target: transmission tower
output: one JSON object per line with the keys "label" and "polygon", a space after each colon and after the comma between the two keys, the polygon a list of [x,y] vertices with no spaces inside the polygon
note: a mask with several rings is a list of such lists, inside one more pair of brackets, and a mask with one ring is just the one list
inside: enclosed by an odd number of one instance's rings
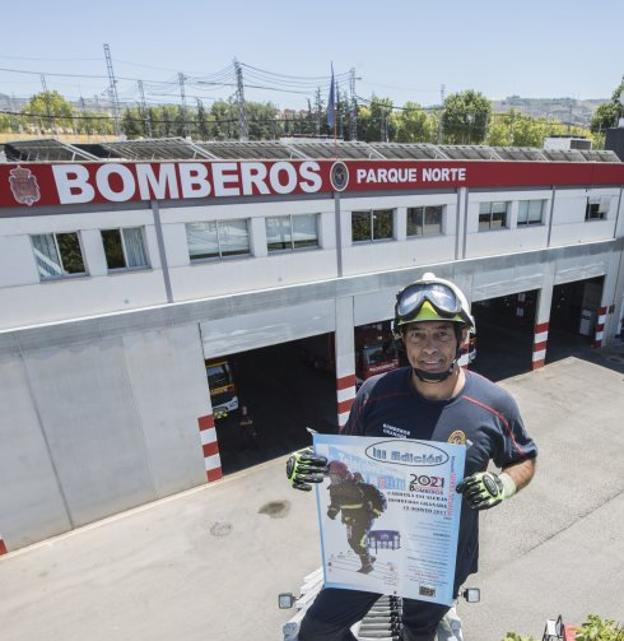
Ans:
{"label": "transmission tower", "polygon": [[52,117],[50,103],[50,96],[48,90],[45,74],[40,74],[40,77],[45,105],[46,111],[47,120],[47,124],[50,129],[54,130],[54,123]]}
{"label": "transmission tower", "polygon": [[147,108],[144,90],[143,80],[137,80],[137,84],[140,98],[140,105],[143,118],[145,130],[149,138],[153,137],[152,136],[151,120],[150,120]]}
{"label": "transmission tower", "polygon": [[321,88],[318,86],[315,96],[316,120],[316,136],[320,137],[321,132],[322,128],[322,103]]}
{"label": "transmission tower", "polygon": [[356,79],[355,68],[351,68],[349,74],[350,107],[349,130],[349,134],[350,140],[357,140],[357,104],[355,83]]}
{"label": "transmission tower", "polygon": [[248,140],[248,125],[246,113],[242,67],[236,58],[234,58],[233,62],[235,70],[237,83],[237,99],[239,110],[239,140],[244,141]]}
{"label": "transmission tower", "polygon": [[178,73],[178,78],[180,89],[181,106],[182,124],[182,131],[183,137],[187,138],[187,127],[186,123],[187,117],[187,110],[185,88],[185,84],[186,76],[181,72]]}
{"label": "transmission tower", "polygon": [[114,73],[111,54],[109,45],[106,43],[103,45],[109,79],[109,91],[108,91],[111,103],[113,115],[115,135],[119,136],[121,135],[120,122],[120,114],[119,101],[117,89],[117,82]]}
{"label": "transmission tower", "polygon": [[445,84],[441,84],[440,93],[441,107],[439,120],[438,133],[438,144],[442,144],[443,140],[443,116],[444,112],[445,90]]}

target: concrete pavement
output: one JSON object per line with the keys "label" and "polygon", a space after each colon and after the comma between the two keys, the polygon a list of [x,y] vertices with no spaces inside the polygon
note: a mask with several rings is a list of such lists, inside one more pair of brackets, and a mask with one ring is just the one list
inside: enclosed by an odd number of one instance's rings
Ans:
{"label": "concrete pavement", "polygon": [[[304,575],[319,566],[319,545],[313,496],[290,491],[284,482],[284,457],[230,476],[225,479],[125,513],[0,558],[0,638],[4,641],[164,641],[175,640],[190,641],[272,641],[280,638],[280,624],[292,614],[277,610],[277,592],[297,590]],[[623,452],[624,378],[620,366],[605,357],[596,364],[574,358],[563,359],[537,372],[508,379],[502,384],[516,396],[529,428],[540,446],[538,475],[531,486],[508,503],[482,515],[481,572],[469,582],[482,588],[483,603],[459,605],[468,641],[500,641],[508,629],[540,638],[545,618],[562,613],[569,622],[581,622],[590,611],[624,621],[624,475]]]}

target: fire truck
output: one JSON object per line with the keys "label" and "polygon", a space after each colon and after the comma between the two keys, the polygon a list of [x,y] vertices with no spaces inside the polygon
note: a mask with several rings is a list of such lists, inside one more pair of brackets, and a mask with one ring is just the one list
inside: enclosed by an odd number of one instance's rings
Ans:
{"label": "fire truck", "polygon": [[[356,378],[358,387],[369,377],[389,371],[399,366],[399,357],[394,338],[391,331],[389,322],[370,324],[355,328]],[[335,374],[335,343],[333,334],[326,334],[305,339],[302,349],[304,359],[316,369],[331,374]]]}
{"label": "fire truck", "polygon": [[226,359],[221,359],[207,360],[205,363],[208,380],[213,411],[213,416],[215,420],[225,418],[232,412],[238,410],[239,406],[239,400],[237,394],[237,390],[230,362]]}
{"label": "fire truck", "polygon": [[388,322],[362,326],[356,329],[355,336],[356,358],[356,379],[358,387],[369,377],[387,372],[399,366],[399,357],[395,341]]}

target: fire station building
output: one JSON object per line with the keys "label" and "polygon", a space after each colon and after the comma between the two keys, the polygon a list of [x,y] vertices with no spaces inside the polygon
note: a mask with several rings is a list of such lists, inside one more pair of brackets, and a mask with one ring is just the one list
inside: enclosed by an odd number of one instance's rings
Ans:
{"label": "fire station building", "polygon": [[[340,143],[298,140],[260,143],[194,143],[180,139],[73,146],[47,140],[5,144],[0,172],[0,550],[15,549],[134,506],[222,477],[224,444],[236,443],[239,413],[233,405],[227,419],[215,421],[207,362],[221,362],[251,409],[267,457],[287,452],[290,444],[277,426],[282,415],[305,434],[304,413],[322,402],[331,408],[326,430],[345,422],[356,391],[356,335],[361,326],[383,327],[392,316],[396,292],[428,270],[457,282],[472,302],[477,319],[477,359],[487,359],[489,331],[507,336],[495,359],[521,359],[527,370],[542,368],[562,336],[599,347],[621,334],[624,281],[624,166],[612,152],[392,144]],[[308,368],[300,354],[322,336],[329,348],[330,378]],[[277,366],[287,370],[282,380],[271,374]]]}

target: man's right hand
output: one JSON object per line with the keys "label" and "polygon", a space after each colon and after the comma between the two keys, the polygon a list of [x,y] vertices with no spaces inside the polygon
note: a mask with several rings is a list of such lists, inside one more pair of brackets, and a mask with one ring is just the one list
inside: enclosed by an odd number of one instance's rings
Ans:
{"label": "man's right hand", "polygon": [[325,457],[315,455],[312,448],[308,447],[293,453],[289,458],[287,462],[286,469],[287,477],[292,487],[304,491],[310,491],[312,487],[311,483],[321,483],[327,472],[327,465],[328,461]]}

